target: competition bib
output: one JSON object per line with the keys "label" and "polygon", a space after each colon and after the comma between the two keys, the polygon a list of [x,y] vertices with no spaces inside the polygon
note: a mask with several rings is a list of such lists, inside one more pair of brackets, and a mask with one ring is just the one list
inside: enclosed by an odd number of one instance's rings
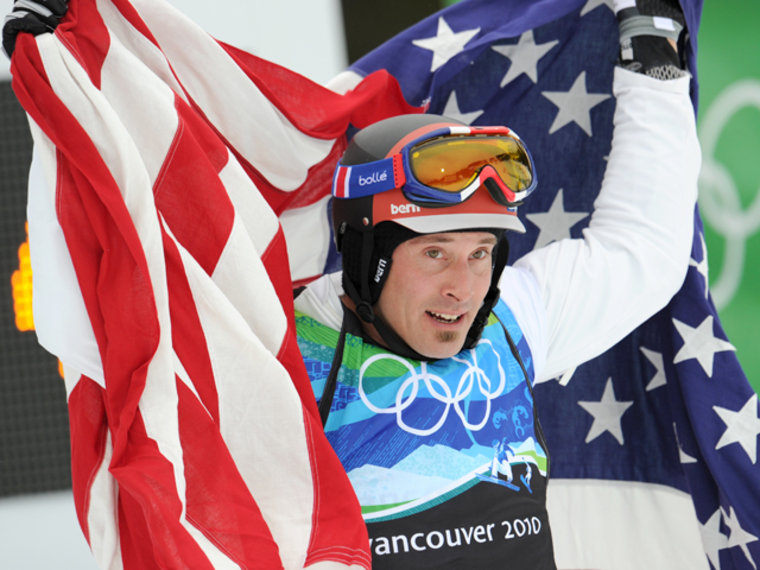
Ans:
{"label": "competition bib", "polygon": [[[535,422],[531,388],[527,376],[532,379],[532,364],[529,349],[508,308],[500,302],[490,319],[477,346],[448,359],[422,362],[401,357],[362,340],[357,334],[346,334],[343,358],[325,430],[356,491],[369,532],[374,568],[472,568],[507,560],[517,568],[554,568],[550,532],[545,506],[548,459],[540,430]],[[338,339],[338,332],[297,313],[299,343],[317,399],[321,397]],[[511,349],[504,330],[509,332],[526,372]]]}

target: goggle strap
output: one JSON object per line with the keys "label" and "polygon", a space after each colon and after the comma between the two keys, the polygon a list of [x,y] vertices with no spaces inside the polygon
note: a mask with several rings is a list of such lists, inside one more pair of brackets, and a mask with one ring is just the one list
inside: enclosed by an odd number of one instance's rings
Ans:
{"label": "goggle strap", "polygon": [[367,163],[349,166],[338,165],[333,181],[333,195],[339,198],[358,198],[372,195],[398,188],[404,184],[405,180],[402,157],[398,155],[391,157]]}

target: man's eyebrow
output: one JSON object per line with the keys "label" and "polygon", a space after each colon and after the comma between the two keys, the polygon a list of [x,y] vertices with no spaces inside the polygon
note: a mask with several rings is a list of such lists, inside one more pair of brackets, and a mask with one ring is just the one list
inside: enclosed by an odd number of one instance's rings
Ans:
{"label": "man's eyebrow", "polygon": [[[421,243],[447,243],[452,242],[456,239],[452,235],[444,234],[429,234],[420,236],[416,239]],[[489,234],[480,239],[478,243],[485,244],[496,244],[498,240],[495,235],[489,233]]]}

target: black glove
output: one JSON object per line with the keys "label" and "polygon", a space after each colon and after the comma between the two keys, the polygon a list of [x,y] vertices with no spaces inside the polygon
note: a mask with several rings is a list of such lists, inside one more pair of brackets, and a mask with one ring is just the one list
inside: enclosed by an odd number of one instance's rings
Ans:
{"label": "black glove", "polygon": [[661,79],[670,79],[684,75],[685,63],[683,56],[686,35],[684,15],[677,0],[634,0],[615,0],[615,7],[620,29],[620,45],[619,64],[628,69],[646,74]]}
{"label": "black glove", "polygon": [[67,9],[67,0],[15,0],[11,13],[6,16],[3,27],[3,35],[2,39],[3,49],[9,58],[15,49],[16,36],[21,32],[27,32],[35,35],[54,31]]}

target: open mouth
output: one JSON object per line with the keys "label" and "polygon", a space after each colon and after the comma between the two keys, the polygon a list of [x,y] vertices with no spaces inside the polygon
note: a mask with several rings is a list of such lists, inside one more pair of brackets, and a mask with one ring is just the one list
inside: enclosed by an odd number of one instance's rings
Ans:
{"label": "open mouth", "polygon": [[441,323],[448,324],[452,324],[458,322],[462,317],[462,315],[454,315],[441,313],[430,311],[425,312],[435,320]]}

